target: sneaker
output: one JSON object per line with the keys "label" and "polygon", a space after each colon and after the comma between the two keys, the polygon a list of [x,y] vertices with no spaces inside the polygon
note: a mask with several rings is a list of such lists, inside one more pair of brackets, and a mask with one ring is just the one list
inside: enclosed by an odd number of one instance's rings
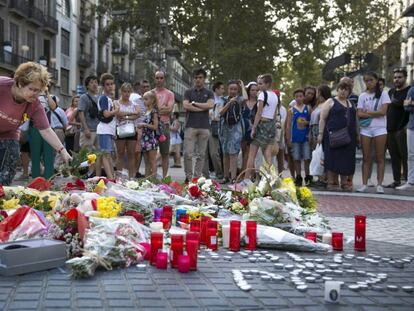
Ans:
{"label": "sneaker", "polygon": [[399,182],[394,181],[394,182],[390,184],[385,186],[385,188],[395,188],[401,186],[401,183]]}
{"label": "sneaker", "polygon": [[298,175],[297,177],[296,175],[295,182],[296,187],[302,187],[303,179],[302,177]]}
{"label": "sneaker", "polygon": [[362,193],[367,192],[368,187],[366,186],[368,185],[363,185],[355,191]]}
{"label": "sneaker", "polygon": [[397,190],[410,191],[414,191],[414,184],[408,183],[408,182],[400,186],[395,188]]}
{"label": "sneaker", "polygon": [[368,179],[367,186],[370,187],[374,187],[375,185],[371,179]]}
{"label": "sneaker", "polygon": [[383,186],[379,185],[377,185],[376,192],[376,193],[383,194],[384,193],[384,189]]}

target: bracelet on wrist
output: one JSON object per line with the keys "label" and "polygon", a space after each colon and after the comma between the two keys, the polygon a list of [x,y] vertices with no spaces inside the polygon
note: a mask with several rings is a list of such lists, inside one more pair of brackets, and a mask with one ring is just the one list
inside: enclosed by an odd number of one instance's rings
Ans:
{"label": "bracelet on wrist", "polygon": [[63,147],[62,145],[57,151],[59,154],[65,149],[64,145]]}

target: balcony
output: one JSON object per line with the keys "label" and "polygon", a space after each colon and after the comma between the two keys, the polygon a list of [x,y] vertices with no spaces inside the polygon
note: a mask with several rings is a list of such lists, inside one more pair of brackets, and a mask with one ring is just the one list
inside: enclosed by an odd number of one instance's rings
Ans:
{"label": "balcony", "polygon": [[414,16],[414,3],[412,4],[407,6],[405,10],[402,12],[401,17],[410,17]]}
{"label": "balcony", "polygon": [[9,12],[14,14],[19,17],[26,18],[29,14],[29,6],[27,1],[25,0],[12,0],[14,1],[9,1]]}
{"label": "balcony", "polygon": [[39,27],[43,25],[44,23],[44,16],[43,11],[36,7],[30,7],[28,17],[28,21],[32,23],[34,25]]}
{"label": "balcony", "polygon": [[6,51],[0,51],[0,65],[7,66],[5,67],[13,70],[21,64],[25,62],[27,62],[31,60],[29,59],[17,54],[8,52]]}
{"label": "balcony", "polygon": [[78,65],[81,67],[86,68],[90,67],[92,63],[92,59],[90,54],[84,53],[80,53],[78,61]]}
{"label": "balcony", "polygon": [[86,16],[83,12],[80,16],[80,18],[79,29],[83,32],[87,33],[91,31],[92,27],[92,17],[90,16]]}
{"label": "balcony", "polygon": [[404,43],[408,41],[409,34],[409,30],[405,28],[403,28],[401,32],[400,41],[400,42]]}
{"label": "balcony", "polygon": [[116,42],[113,42],[112,49],[112,54],[121,55],[127,55],[129,50],[129,49],[128,45],[124,43],[120,44]]}
{"label": "balcony", "polygon": [[49,15],[45,15],[44,18],[44,22],[43,27],[44,25],[44,30],[49,32],[52,34],[57,34],[58,32],[58,21],[53,17]]}
{"label": "balcony", "polygon": [[108,71],[108,66],[106,62],[104,62],[100,61],[99,63],[98,61],[97,71],[98,75],[102,75],[100,74],[105,73]]}
{"label": "balcony", "polygon": [[48,67],[47,66],[47,70],[50,74],[51,78],[52,81],[57,82],[58,80],[58,70],[54,68]]}

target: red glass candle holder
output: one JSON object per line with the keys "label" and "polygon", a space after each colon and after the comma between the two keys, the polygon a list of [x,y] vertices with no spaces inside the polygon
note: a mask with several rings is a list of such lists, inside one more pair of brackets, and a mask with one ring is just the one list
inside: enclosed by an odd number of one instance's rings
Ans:
{"label": "red glass candle holder", "polygon": [[205,245],[206,243],[207,245],[207,234],[208,222],[210,219],[211,218],[207,216],[203,216],[201,217],[200,226],[200,230],[201,234],[200,239],[200,243]]}
{"label": "red glass candle holder", "polygon": [[158,252],[156,258],[156,268],[159,269],[167,269],[168,263],[168,254],[165,252]]}
{"label": "red glass candle holder", "polygon": [[246,244],[245,249],[250,250],[256,250],[257,238],[257,225],[256,221],[246,221]]}
{"label": "red glass candle holder", "polygon": [[195,232],[200,232],[201,226],[200,220],[193,220],[192,222],[191,220],[190,227],[190,231]]}
{"label": "red glass candle holder", "polygon": [[343,233],[339,232],[332,232],[332,244],[333,250],[339,251],[343,251]]}
{"label": "red glass candle holder", "polygon": [[144,242],[140,242],[142,243],[138,243],[145,249],[144,260],[150,260],[151,252],[151,247],[150,243]]}
{"label": "red glass candle holder", "polygon": [[163,233],[157,232],[151,232],[151,252],[150,263],[151,265],[155,265],[156,263],[156,258],[159,251],[163,246]]}
{"label": "red glass candle holder", "polygon": [[213,220],[209,220],[208,223],[207,227],[209,228],[213,228],[218,229],[218,222]]}
{"label": "red glass candle holder", "polygon": [[199,244],[198,240],[187,240],[186,243],[186,248],[187,254],[189,258],[190,266],[190,270],[196,270],[197,268],[198,250]]}
{"label": "red glass candle holder", "polygon": [[165,230],[169,230],[171,226],[171,219],[167,217],[163,217],[162,216],[161,221],[163,225],[163,229]]}
{"label": "red glass candle holder", "polygon": [[230,223],[230,233],[229,248],[231,251],[238,252],[240,249],[240,234],[241,222],[237,220],[231,220]]}
{"label": "red glass candle holder", "polygon": [[168,206],[168,205],[163,207],[161,215],[161,219],[164,218],[168,218],[170,221],[171,222],[173,214],[172,206]]}
{"label": "red glass candle holder", "polygon": [[316,243],[317,241],[317,236],[316,232],[305,232],[305,238],[312,241]]}
{"label": "red glass candle holder", "polygon": [[185,273],[189,272],[190,268],[190,260],[188,255],[181,255],[179,256],[178,257],[178,271],[181,273]]}
{"label": "red glass candle holder", "polygon": [[183,223],[189,224],[189,215],[187,214],[180,214],[179,217],[179,221]]}
{"label": "red glass candle holder", "polygon": [[355,215],[355,236],[354,249],[357,251],[365,251],[366,249],[366,216],[360,215]]}
{"label": "red glass candle holder", "polygon": [[186,241],[190,240],[194,240],[199,241],[199,234],[198,232],[194,232],[190,231],[186,233]]}
{"label": "red glass candle holder", "polygon": [[184,238],[183,235],[174,234],[172,235],[171,236],[171,246],[170,250],[171,262],[171,266],[172,268],[176,268],[178,263],[178,260],[179,256],[183,254],[183,242]]}
{"label": "red glass candle holder", "polygon": [[218,249],[217,228],[213,228],[207,228],[207,247],[212,250],[216,250]]}
{"label": "red glass candle holder", "polygon": [[160,221],[162,212],[164,210],[161,208],[155,208],[154,211],[154,222],[156,222]]}

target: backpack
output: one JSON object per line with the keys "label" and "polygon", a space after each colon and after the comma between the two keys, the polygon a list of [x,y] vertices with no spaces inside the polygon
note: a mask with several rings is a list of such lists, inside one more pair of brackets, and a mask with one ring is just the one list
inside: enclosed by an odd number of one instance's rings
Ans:
{"label": "backpack", "polygon": [[234,125],[236,124],[241,120],[242,116],[242,109],[239,101],[237,99],[236,101],[226,112],[224,116],[224,118],[225,122],[229,125]]}
{"label": "backpack", "polygon": [[91,103],[91,106],[89,108],[89,116],[91,119],[95,119],[98,118],[99,111],[97,105],[97,104],[93,99],[87,92],[86,94],[89,99]]}
{"label": "backpack", "polygon": [[[103,112],[105,111],[99,109],[100,108],[100,104],[99,106],[98,109],[98,112],[97,116],[98,120],[104,123],[109,123],[113,120],[114,116],[106,117],[105,117]],[[103,97],[102,95],[98,100],[98,105],[100,101]]]}

